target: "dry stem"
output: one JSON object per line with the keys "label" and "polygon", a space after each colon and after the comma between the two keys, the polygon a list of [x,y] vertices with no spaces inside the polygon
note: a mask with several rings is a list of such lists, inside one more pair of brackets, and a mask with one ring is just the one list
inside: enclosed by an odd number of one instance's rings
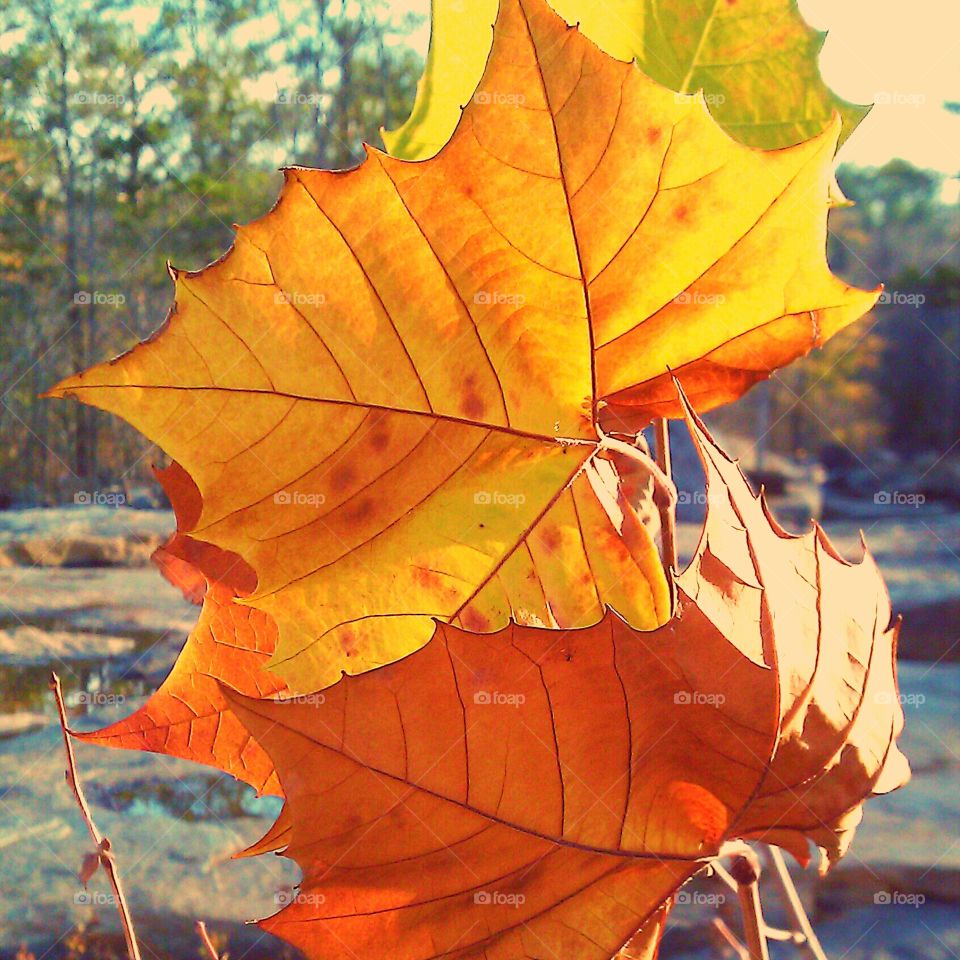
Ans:
{"label": "dry stem", "polygon": [[[678,570],[678,558],[676,536],[676,502],[664,496],[658,488],[655,492],[655,500],[659,510],[661,526],[661,536],[664,566],[673,571]],[[672,480],[672,463],[669,433],[669,421],[665,418],[656,418],[654,422],[656,463],[663,475]]]}
{"label": "dry stem", "polygon": [[78,775],[60,682],[56,673],[52,673],[49,685],[55,696],[64,743],[67,764],[65,778],[73,793],[96,849],[96,855],[107,876],[113,891],[130,960],[141,960],[132,920],[122,888],[116,863],[112,853],[110,841],[100,833],[92,817]]}
{"label": "dry stem", "polygon": [[750,960],[750,955],[749,951],[730,929],[723,919],[719,918],[713,918],[712,923],[715,929],[721,937],[734,952],[739,960]]}
{"label": "dry stem", "polygon": [[743,920],[744,936],[750,960],[769,960],[769,956],[760,900],[758,883],[759,875],[759,864],[755,856],[738,855],[732,863],[730,872],[736,882]]}
{"label": "dry stem", "polygon": [[827,960],[826,956],[803,906],[800,898],[781,851],[774,846],[765,846],[766,859],[773,865],[780,887],[783,898],[796,926],[798,933],[802,936],[808,950],[815,960]]}
{"label": "dry stem", "polygon": [[203,944],[210,956],[211,960],[220,960],[219,956],[215,947],[210,938],[204,921],[198,920],[195,925],[198,934]]}

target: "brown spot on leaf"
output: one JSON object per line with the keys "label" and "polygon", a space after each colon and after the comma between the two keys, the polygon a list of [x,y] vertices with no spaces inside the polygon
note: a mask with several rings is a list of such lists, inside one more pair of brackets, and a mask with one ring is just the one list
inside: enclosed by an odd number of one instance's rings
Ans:
{"label": "brown spot on leaf", "polygon": [[373,501],[369,497],[364,497],[349,507],[346,513],[347,520],[352,523],[359,522],[367,518],[373,513],[374,507]]}
{"label": "brown spot on leaf", "polygon": [[464,629],[473,632],[484,632],[489,630],[490,626],[490,622],[486,617],[475,610],[468,608],[461,614],[460,619]]}
{"label": "brown spot on leaf", "polygon": [[370,445],[377,451],[382,451],[387,447],[390,441],[390,435],[387,427],[379,426],[370,436]]}
{"label": "brown spot on leaf", "polygon": [[556,527],[549,526],[544,528],[539,537],[540,543],[548,553],[555,553],[559,548],[561,544],[561,535]]}
{"label": "brown spot on leaf", "polygon": [[462,407],[464,414],[468,419],[475,420],[480,420],[484,413],[485,405],[481,397],[476,393],[471,391],[464,395]]}
{"label": "brown spot on leaf", "polygon": [[338,466],[331,472],[331,481],[334,489],[338,491],[342,491],[350,487],[355,483],[356,474],[352,464],[346,463]]}
{"label": "brown spot on leaf", "polygon": [[441,579],[435,571],[429,570],[419,567],[414,567],[414,578],[417,583],[422,586],[429,589],[437,589],[441,584]]}

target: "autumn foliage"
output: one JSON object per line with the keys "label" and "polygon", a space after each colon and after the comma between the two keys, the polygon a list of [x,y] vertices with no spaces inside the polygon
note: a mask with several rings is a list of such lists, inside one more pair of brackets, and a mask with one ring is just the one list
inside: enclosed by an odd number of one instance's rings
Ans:
{"label": "autumn foliage", "polygon": [[[818,528],[798,539],[783,532],[694,414],[729,401],[863,315],[877,298],[831,275],[824,252],[836,143],[856,117],[851,107],[802,142],[768,151],[733,140],[699,97],[669,89],[598,47],[539,0],[502,0],[482,78],[443,146],[417,161],[374,150],[352,171],[288,169],[279,202],[265,218],[238,229],[233,249],[202,272],[173,271],[175,304],[162,331],[125,355],[65,380],[51,391],[120,414],[175,461],[159,475],[177,514],[177,531],[156,558],[165,575],[202,607],[198,623],[163,686],[133,716],[86,737],[107,745],[164,752],[213,765],[287,800],[279,823],[252,852],[282,848],[301,865],[307,894],[262,924],[320,958],[350,953],[421,960],[441,956],[609,958],[642,927],[636,949],[654,950],[671,895],[732,838],[775,842],[806,862],[811,841],[828,864],[846,851],[866,798],[905,782],[889,600],[871,556],[848,565]],[[667,573],[628,477],[646,459],[635,436],[654,416],[686,419],[707,472],[708,517],[696,556],[679,578]]]}

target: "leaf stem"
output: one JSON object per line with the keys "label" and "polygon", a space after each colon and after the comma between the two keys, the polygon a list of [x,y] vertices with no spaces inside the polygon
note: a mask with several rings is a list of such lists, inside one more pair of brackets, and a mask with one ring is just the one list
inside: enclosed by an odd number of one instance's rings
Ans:
{"label": "leaf stem", "polygon": [[669,432],[669,421],[665,418],[655,418],[654,423],[656,463],[662,474],[670,479],[674,497],[668,499],[659,491],[655,492],[655,500],[659,510],[661,526],[661,537],[664,567],[675,572],[678,568],[678,558],[676,534],[676,493],[672,481],[672,463]]}
{"label": "leaf stem", "polygon": [[751,852],[751,856],[739,855],[732,862],[730,872],[736,883],[743,921],[744,937],[750,960],[769,960],[769,955],[760,899],[758,883],[760,871],[758,859]]}
{"label": "leaf stem", "polygon": [[593,457],[605,451],[616,453],[639,464],[652,479],[656,490],[666,503],[672,504],[676,503],[676,490],[671,478],[649,454],[635,445],[598,431],[600,435],[600,441]]}
{"label": "leaf stem", "polygon": [[50,677],[49,685],[55,696],[64,744],[67,764],[65,778],[74,795],[87,828],[96,848],[96,855],[107,876],[113,891],[130,960],[141,960],[139,948],[134,931],[132,919],[122,888],[118,870],[109,839],[100,833],[93,819],[79,779],[67,717],[59,678],[55,672]]}
{"label": "leaf stem", "polygon": [[732,949],[739,960],[751,960],[749,951],[730,929],[723,919],[718,917],[712,919],[712,924],[720,936],[728,946]]}

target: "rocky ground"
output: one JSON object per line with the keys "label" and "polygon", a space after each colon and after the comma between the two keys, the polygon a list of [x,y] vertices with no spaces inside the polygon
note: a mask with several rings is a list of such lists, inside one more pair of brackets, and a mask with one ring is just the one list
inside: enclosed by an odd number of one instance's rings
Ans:
{"label": "rocky ground", "polygon": [[[91,955],[90,930],[115,931],[115,914],[102,878],[95,878],[85,894],[75,875],[89,843],[63,776],[62,746],[46,683],[51,668],[58,670],[75,705],[81,692],[107,691],[119,702],[84,713],[82,704],[74,710],[76,726],[93,728],[128,712],[162,679],[197,614],[150,566],[72,566],[66,542],[100,541],[100,564],[119,556],[136,557],[162,539],[173,523],[164,511],[114,511],[93,517],[94,508],[0,513],[0,547],[12,561],[0,570],[0,958],[12,957],[23,942],[40,958]],[[902,747],[913,765],[914,779],[905,790],[871,802],[852,851],[826,881],[807,874],[800,881],[827,950],[833,960],[937,960],[960,955],[960,723],[960,672],[956,644],[960,629],[960,515],[943,511],[891,512],[864,520],[831,522],[828,531],[847,557],[857,558],[860,525],[888,579],[895,608],[907,612],[900,679],[908,719]],[[79,745],[78,756],[95,816],[114,844],[148,956],[198,957],[194,919],[205,919],[234,958],[281,957],[291,953],[244,921],[273,912],[296,879],[296,867],[279,857],[234,861],[229,856],[265,832],[277,810],[276,800],[254,798],[250,790],[206,768],[158,756]],[[717,881],[707,879],[676,907],[662,956],[695,959],[720,956],[708,922],[717,907],[698,902],[695,891],[725,896]],[[687,522],[681,526],[681,548],[690,555],[700,528]],[[26,566],[22,543],[31,542],[34,559]],[[764,898],[776,920],[776,898],[771,890]],[[792,948],[782,948],[773,957],[790,956]],[[718,909],[733,910],[732,899]]]}

